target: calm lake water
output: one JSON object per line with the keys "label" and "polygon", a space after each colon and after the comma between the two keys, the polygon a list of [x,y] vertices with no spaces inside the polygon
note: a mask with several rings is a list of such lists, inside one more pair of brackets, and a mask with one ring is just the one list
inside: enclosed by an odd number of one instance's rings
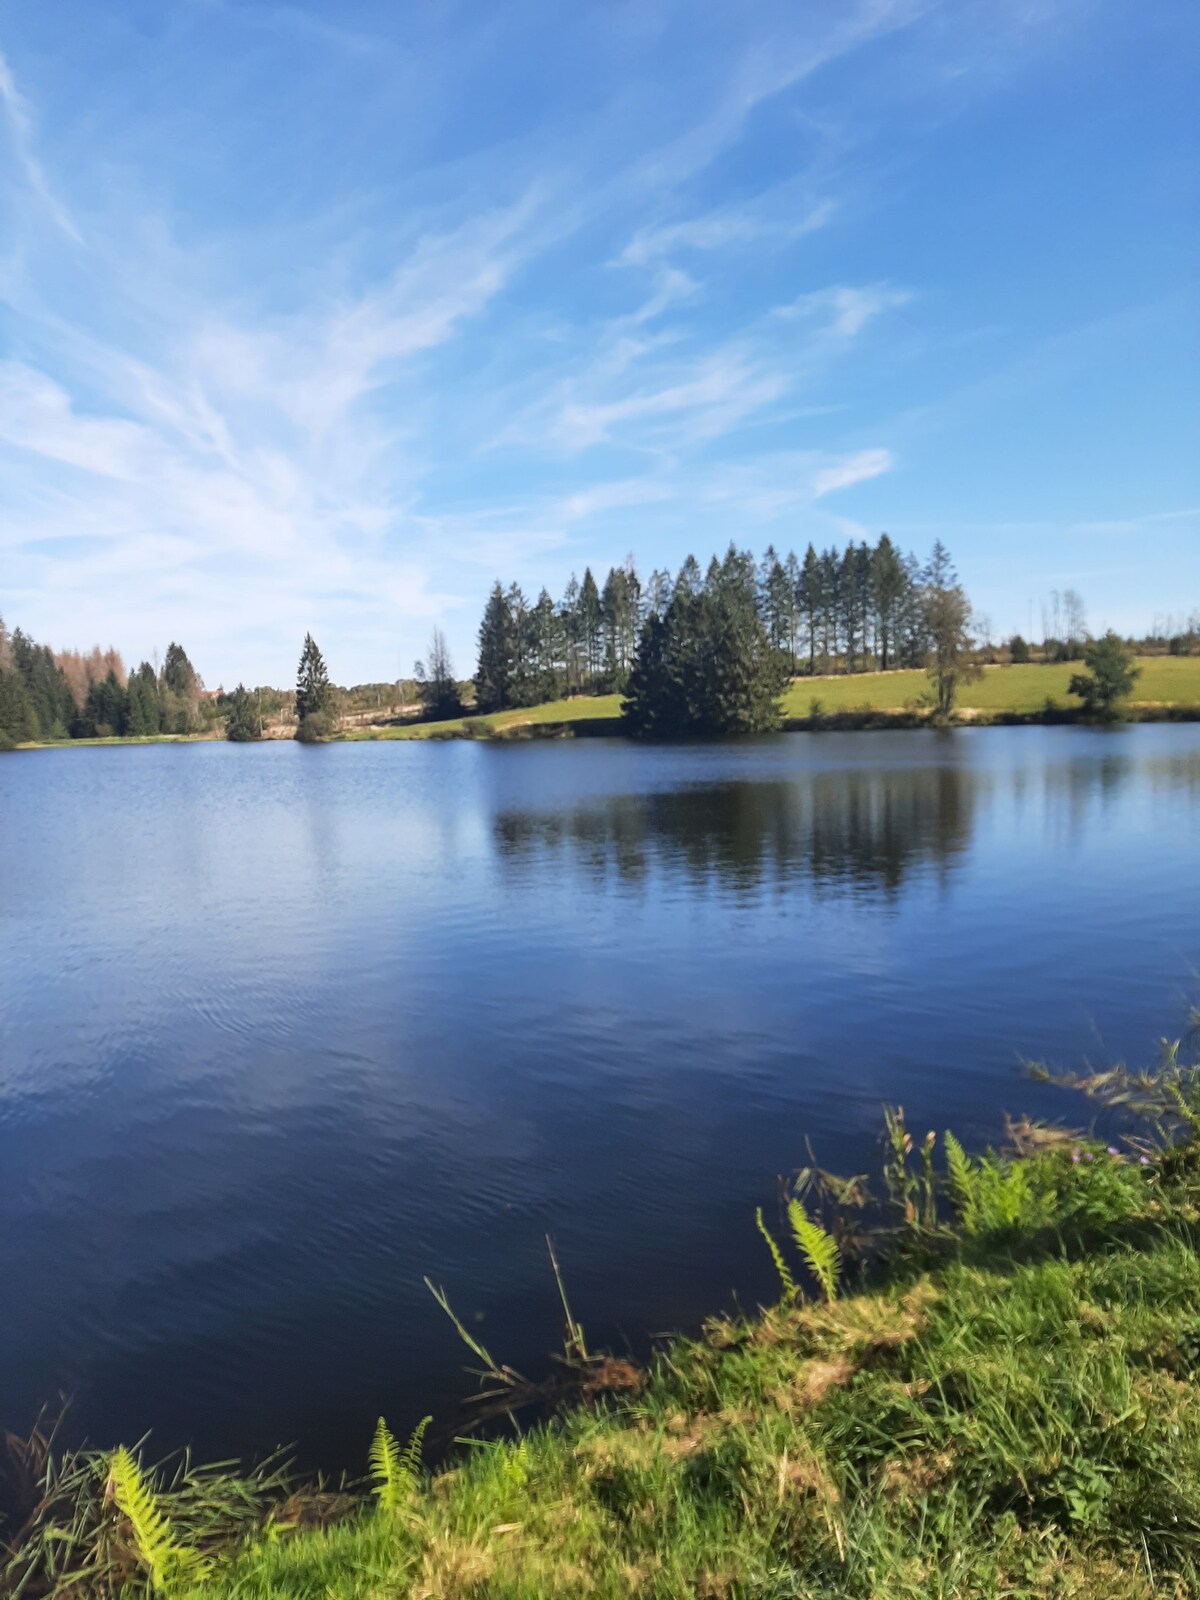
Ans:
{"label": "calm lake water", "polygon": [[542,1235],[552,1230],[576,1312],[593,1340],[643,1350],[649,1336],[773,1290],[752,1214],[812,1146],[824,1165],[859,1171],[873,1161],[882,1101],[903,1103],[916,1130],[949,1125],[979,1144],[1002,1131],[1002,1111],[1080,1116],[1070,1098],[1022,1079],[1020,1056],[1146,1060],[1200,988],[1200,727],[1160,726],[1101,732],[1055,729],[785,736],[738,747],[640,748],[609,740],[519,745],[166,746],[31,753],[0,762],[0,1424],[20,1428],[59,1390],[72,1394],[74,1427],[101,1444],[142,1434],[224,1456],[299,1439],[308,1461],[360,1464],[379,1411],[402,1433],[426,1410],[452,1417],[466,1356],[421,1283],[429,1273],[499,1358],[538,1374],[561,1324]]}

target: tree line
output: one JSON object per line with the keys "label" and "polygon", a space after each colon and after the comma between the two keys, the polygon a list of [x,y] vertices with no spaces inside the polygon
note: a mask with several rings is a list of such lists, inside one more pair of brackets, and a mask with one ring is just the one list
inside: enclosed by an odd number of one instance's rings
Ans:
{"label": "tree line", "polygon": [[118,652],[94,650],[87,655],[72,651],[59,652],[38,643],[18,628],[10,633],[0,617],[0,747],[29,742],[104,737],[195,733],[212,725],[216,711],[205,696],[203,682],[180,644],[170,643],[160,670],[145,660],[128,675]]}
{"label": "tree line", "polygon": [[517,584],[496,582],[488,597],[478,635],[477,708],[485,712],[537,704],[572,694],[623,692],[629,682],[646,622],[663,617],[676,594],[716,594],[735,569],[741,597],[750,601],[772,649],[789,675],[877,670],[923,665],[929,642],[921,598],[923,569],[915,555],[900,552],[885,533],[873,547],[864,541],[819,552],[810,544],[801,560],[793,551],[783,558],[771,545],[759,561],[732,546],[723,561],[714,557],[705,572],[691,555],[676,574],[657,569],[643,582],[632,556],[609,572],[601,588],[589,567],[580,581],[573,575],[557,603],[545,587],[532,603]]}

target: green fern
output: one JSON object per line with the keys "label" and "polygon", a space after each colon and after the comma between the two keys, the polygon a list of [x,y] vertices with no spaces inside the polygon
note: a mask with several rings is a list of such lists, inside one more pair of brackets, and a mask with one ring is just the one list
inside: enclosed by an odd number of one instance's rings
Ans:
{"label": "green fern", "polygon": [[793,1198],[788,1204],[788,1216],[794,1239],[815,1279],[830,1303],[836,1299],[838,1281],[841,1271],[841,1256],[836,1239],[810,1218],[799,1200]]}
{"label": "green fern", "polygon": [[756,1225],[769,1250],[781,1283],[781,1299],[783,1304],[790,1305],[795,1301],[797,1294],[797,1287],[777,1242],[766,1227],[761,1207],[758,1207],[755,1214]]}
{"label": "green fern", "polygon": [[979,1230],[980,1215],[978,1178],[970,1160],[959,1142],[951,1132],[947,1131],[944,1136],[948,1186],[952,1202],[965,1231],[973,1237]]}
{"label": "green fern", "polygon": [[169,1522],[151,1485],[143,1476],[135,1459],[125,1447],[119,1447],[110,1458],[106,1491],[130,1526],[139,1558],[147,1569],[153,1590],[163,1594],[185,1580],[198,1581],[209,1566],[194,1551],[175,1542]]}
{"label": "green fern", "polygon": [[432,1418],[426,1416],[414,1429],[406,1446],[402,1449],[387,1427],[384,1419],[379,1417],[369,1453],[370,1471],[377,1503],[385,1513],[394,1514],[412,1499],[419,1481],[421,1466],[421,1450],[425,1432]]}

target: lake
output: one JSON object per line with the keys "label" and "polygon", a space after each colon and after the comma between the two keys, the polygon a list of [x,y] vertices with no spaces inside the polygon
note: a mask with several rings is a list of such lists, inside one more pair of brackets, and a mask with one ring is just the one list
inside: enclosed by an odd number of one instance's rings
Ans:
{"label": "lake", "polygon": [[296,1439],[307,1462],[360,1466],[380,1411],[402,1435],[425,1410],[452,1422],[469,1358],[421,1282],[429,1274],[498,1358],[536,1376],[558,1342],[561,1321],[543,1236],[552,1231],[575,1312],[593,1342],[643,1352],[652,1335],[773,1294],[773,1273],[752,1217],[812,1147],[822,1165],[859,1172],[874,1163],[882,1103],[902,1102],[915,1131],[950,1126],[975,1145],[1002,1134],[1004,1110],[1082,1119],[1089,1108],[1022,1075],[1021,1059],[1147,1061],[1200,987],[1200,726],[786,735],[739,746],[656,748],[611,741],[82,748],[0,758],[0,1425],[26,1429],[41,1402],[72,1395],[71,1431],[105,1444],[153,1430],[161,1450],[191,1439],[206,1456],[256,1452]]}

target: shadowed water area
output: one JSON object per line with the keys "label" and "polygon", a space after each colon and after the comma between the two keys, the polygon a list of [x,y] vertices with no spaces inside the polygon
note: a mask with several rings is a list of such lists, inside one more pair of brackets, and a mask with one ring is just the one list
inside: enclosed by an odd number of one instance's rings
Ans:
{"label": "shadowed water area", "polygon": [[74,1431],[104,1444],[153,1429],[162,1449],[192,1439],[204,1454],[254,1453],[297,1439],[308,1462],[359,1465],[381,1409],[402,1433],[427,1409],[448,1417],[468,1387],[461,1348],[421,1282],[428,1272],[499,1359],[540,1374],[561,1322],[542,1235],[552,1230],[576,1312],[593,1342],[643,1352],[651,1335],[772,1294],[772,1273],[752,1218],[811,1143],[822,1164],[856,1172],[873,1164],[882,1102],[903,1102],[912,1128],[953,1126],[968,1143],[997,1137],[1006,1110],[1079,1118],[1079,1105],[1021,1077],[1020,1056],[1146,1060],[1158,1035],[1179,1027],[1200,966],[1200,727],[1148,726],[1103,733],[1076,728],[785,736],[737,747],[642,748],[604,739],[518,745],[167,746],[32,753],[0,761],[0,1426],[26,1428],[40,1403],[70,1393]]}

